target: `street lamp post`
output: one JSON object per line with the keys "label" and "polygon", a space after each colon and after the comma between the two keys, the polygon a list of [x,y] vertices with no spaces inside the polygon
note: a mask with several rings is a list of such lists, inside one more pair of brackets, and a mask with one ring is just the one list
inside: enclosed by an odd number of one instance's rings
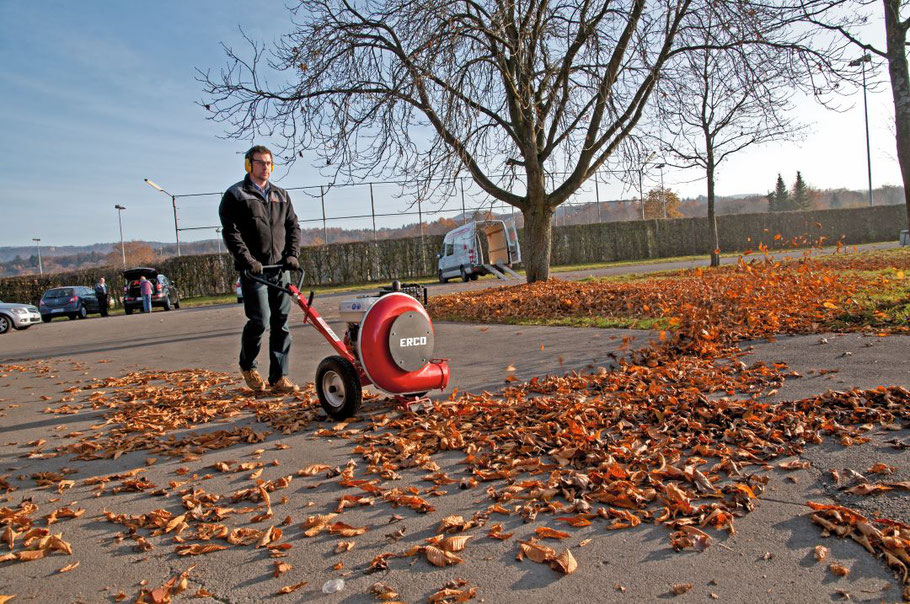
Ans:
{"label": "street lamp post", "polygon": [[215,231],[217,235],[218,254],[222,254],[222,247],[221,242],[222,238],[221,235],[222,229],[221,227],[217,227],[216,226]]}
{"label": "street lamp post", "polygon": [[871,63],[871,55],[867,53],[860,58],[854,60],[849,63],[850,66],[862,66],[862,81],[863,89],[864,111],[866,141],[867,161],[868,185],[869,206],[873,206],[873,194],[872,187],[871,164],[870,141],[868,113],[866,75],[866,63]]}
{"label": "street lamp post", "polygon": [[123,235],[122,222],[122,210],[126,210],[126,207],[115,203],[115,208],[118,212],[118,220],[120,232],[121,245],[122,259],[124,269],[126,269],[125,248]]}
{"label": "street lamp post", "polygon": [[41,240],[40,238],[31,238],[35,242],[37,253],[38,264],[39,270],[39,274],[43,275],[43,266],[41,257],[40,246],[39,244]]}
{"label": "street lamp post", "polygon": [[171,194],[155,183],[147,178],[144,180],[148,185],[170,197],[172,202],[174,221],[177,255],[181,257],[181,251],[179,237],[179,233],[176,203],[176,195]]}

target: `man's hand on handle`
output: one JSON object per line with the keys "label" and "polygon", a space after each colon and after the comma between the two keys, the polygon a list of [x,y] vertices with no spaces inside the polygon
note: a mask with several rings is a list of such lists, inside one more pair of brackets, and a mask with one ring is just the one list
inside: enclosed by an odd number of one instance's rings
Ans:
{"label": "man's hand on handle", "polygon": [[285,269],[290,270],[299,270],[300,267],[299,262],[297,257],[290,256],[283,259],[282,263]]}
{"label": "man's hand on handle", "polygon": [[248,270],[250,274],[257,275],[261,275],[263,272],[263,266],[261,262],[253,260],[250,265]]}

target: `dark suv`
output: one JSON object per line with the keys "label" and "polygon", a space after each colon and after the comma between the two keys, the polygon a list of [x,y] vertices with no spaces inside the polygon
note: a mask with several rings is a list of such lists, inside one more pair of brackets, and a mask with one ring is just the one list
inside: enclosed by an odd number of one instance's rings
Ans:
{"label": "dark suv", "polygon": [[123,303],[125,312],[128,316],[135,310],[142,311],[142,299],[140,291],[140,277],[144,276],[152,283],[153,289],[151,299],[152,307],[158,306],[169,312],[172,308],[179,309],[180,305],[179,295],[176,286],[164,275],[159,273],[156,268],[144,267],[137,267],[124,271],[123,275],[125,279]]}
{"label": "dark suv", "polygon": [[50,289],[44,293],[39,303],[39,311],[44,322],[48,322],[59,316],[66,316],[71,319],[84,318],[91,313],[100,313],[100,305],[93,289],[85,286],[67,286]]}

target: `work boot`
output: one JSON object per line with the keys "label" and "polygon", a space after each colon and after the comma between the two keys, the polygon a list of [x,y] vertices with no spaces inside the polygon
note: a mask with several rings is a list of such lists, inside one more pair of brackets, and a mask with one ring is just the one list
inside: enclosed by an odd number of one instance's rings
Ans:
{"label": "work boot", "polygon": [[270,386],[272,393],[279,394],[297,393],[300,390],[299,386],[290,381],[288,377],[284,376]]}
{"label": "work boot", "polygon": [[265,390],[265,382],[256,369],[252,369],[250,370],[241,372],[244,380],[247,386],[256,392],[261,392]]}

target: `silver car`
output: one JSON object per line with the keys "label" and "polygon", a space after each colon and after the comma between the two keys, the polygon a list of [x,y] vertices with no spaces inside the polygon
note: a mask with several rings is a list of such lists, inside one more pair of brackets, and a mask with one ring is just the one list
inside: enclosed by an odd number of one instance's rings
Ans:
{"label": "silver car", "polygon": [[41,322],[41,316],[37,308],[33,305],[13,303],[5,303],[0,300],[0,334],[4,334],[12,328],[19,330],[23,330],[34,324]]}

